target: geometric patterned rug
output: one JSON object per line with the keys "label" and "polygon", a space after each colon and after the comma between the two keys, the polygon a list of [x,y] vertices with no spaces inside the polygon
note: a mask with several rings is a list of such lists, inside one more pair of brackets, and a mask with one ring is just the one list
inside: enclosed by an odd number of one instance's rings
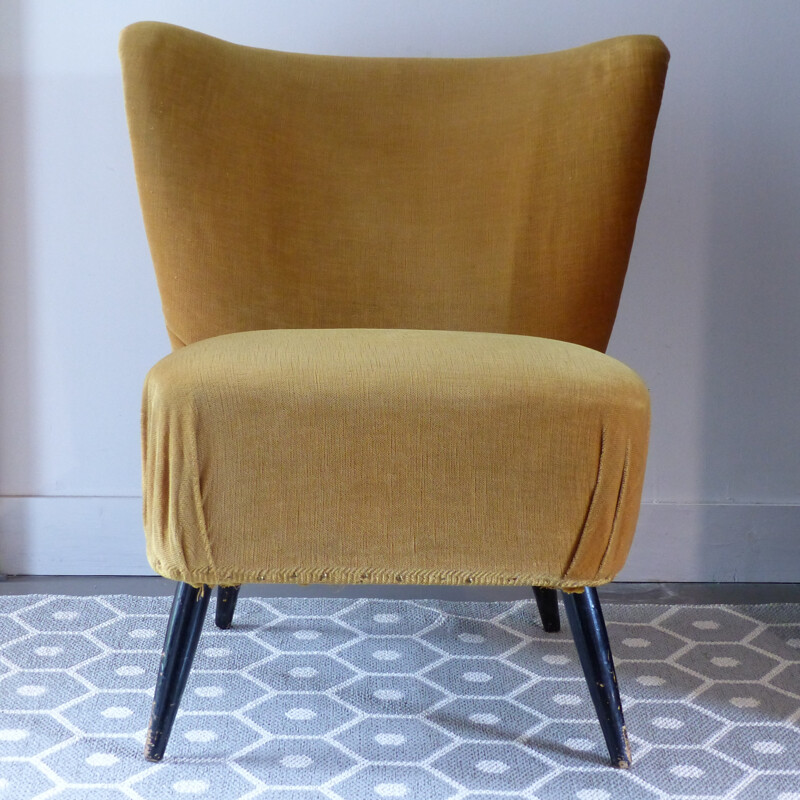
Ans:
{"label": "geometric patterned rug", "polygon": [[171,598],[120,596],[72,597],[0,596],[0,797],[16,800],[164,800],[170,798],[313,800],[634,800],[686,798],[761,800],[800,800],[800,605],[696,606],[608,604],[604,606],[633,752],[633,768],[624,772],[608,766],[605,747],[562,610],[562,633],[543,633],[534,601],[502,602],[313,598],[240,598],[232,630],[220,631],[213,625],[213,600],[164,762],[145,762],[142,747]]}

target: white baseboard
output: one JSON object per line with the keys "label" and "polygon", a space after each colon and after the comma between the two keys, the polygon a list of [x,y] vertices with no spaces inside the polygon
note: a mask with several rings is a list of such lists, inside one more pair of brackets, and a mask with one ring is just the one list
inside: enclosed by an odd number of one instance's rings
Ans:
{"label": "white baseboard", "polygon": [[[636,582],[800,582],[800,505],[645,503],[642,507],[637,535],[629,559],[618,580]],[[0,573],[33,575],[153,575],[145,557],[141,517],[141,498],[91,497],[0,497]]]}
{"label": "white baseboard", "polygon": [[617,577],[619,581],[799,583],[800,579],[800,505],[744,504],[694,504],[644,503],[641,509],[636,537],[626,565]]}
{"label": "white baseboard", "polygon": [[140,497],[0,497],[0,572],[14,575],[153,575],[145,556],[142,522],[142,501]]}

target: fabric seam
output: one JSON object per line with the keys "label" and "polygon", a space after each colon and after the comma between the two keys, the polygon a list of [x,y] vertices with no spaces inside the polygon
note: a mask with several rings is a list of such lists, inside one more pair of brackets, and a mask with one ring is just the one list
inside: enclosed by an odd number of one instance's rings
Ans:
{"label": "fabric seam", "polygon": [[563,579],[568,580],[572,572],[579,560],[579,558],[585,548],[587,526],[594,510],[599,492],[599,487],[603,477],[605,459],[607,430],[604,424],[601,430],[600,452],[599,456],[597,474],[590,501],[576,546],[567,568],[562,575]]}

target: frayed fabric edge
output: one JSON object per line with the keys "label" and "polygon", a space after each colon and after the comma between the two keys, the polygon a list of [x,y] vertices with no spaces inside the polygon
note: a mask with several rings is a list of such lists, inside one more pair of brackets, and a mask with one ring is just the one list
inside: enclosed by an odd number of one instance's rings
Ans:
{"label": "frayed fabric edge", "polygon": [[582,580],[557,578],[529,573],[510,574],[485,571],[437,570],[397,570],[358,568],[311,568],[248,570],[221,573],[211,568],[185,573],[179,569],[169,568],[153,562],[153,569],[165,578],[187,583],[197,588],[204,586],[232,586],[244,584],[270,583],[307,585],[312,584],[356,585],[363,584],[398,585],[453,585],[476,586],[532,586],[559,589],[569,592],[580,592],[587,586],[598,586],[611,582],[608,578]]}

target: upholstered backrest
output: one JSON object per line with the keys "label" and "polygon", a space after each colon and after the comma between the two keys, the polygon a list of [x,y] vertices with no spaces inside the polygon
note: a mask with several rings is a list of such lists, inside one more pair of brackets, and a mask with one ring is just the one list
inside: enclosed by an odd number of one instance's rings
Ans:
{"label": "upholstered backrest", "polygon": [[163,23],[137,23],[124,30],[120,43],[129,124],[141,201],[168,329],[174,347],[221,334],[254,329],[356,327],[468,330],[544,336],[604,350],[610,336],[632,243],[668,61],[668,51],[655,36],[627,36],[551,54],[483,59],[417,59],[336,57],[294,54],[244,47]]}

